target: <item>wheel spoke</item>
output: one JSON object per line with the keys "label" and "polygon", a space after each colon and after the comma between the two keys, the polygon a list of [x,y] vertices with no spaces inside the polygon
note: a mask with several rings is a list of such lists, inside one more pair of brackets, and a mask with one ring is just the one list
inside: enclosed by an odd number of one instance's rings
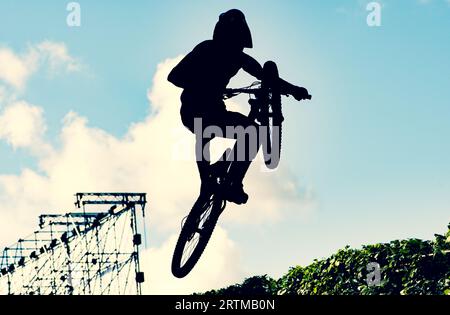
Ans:
{"label": "wheel spoke", "polygon": [[209,199],[205,201],[205,199],[197,201],[184,223],[181,234],[176,247],[172,264],[172,271],[175,276],[179,277],[183,277],[191,271],[200,257],[207,244],[219,216],[223,208],[224,203],[217,199],[217,196],[211,195]]}
{"label": "wheel spoke", "polygon": [[197,224],[194,231],[193,236],[189,237],[187,241],[183,250],[182,260],[181,263],[182,268],[190,258],[198,245],[206,224],[211,213],[212,203],[210,199],[204,206],[205,211],[203,211]]}

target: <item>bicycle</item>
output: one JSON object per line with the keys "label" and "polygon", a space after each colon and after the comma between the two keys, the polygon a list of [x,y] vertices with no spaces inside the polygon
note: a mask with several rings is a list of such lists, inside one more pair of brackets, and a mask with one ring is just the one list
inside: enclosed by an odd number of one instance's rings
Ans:
{"label": "bicycle", "polygon": [[[218,220],[226,205],[226,201],[223,197],[220,185],[226,181],[227,174],[232,162],[229,158],[231,150],[227,149],[220,160],[210,166],[210,185],[212,186],[207,195],[201,193],[189,214],[185,219],[174,251],[171,268],[174,276],[178,278],[183,278],[193,269],[207,245]],[[273,169],[278,166],[281,149],[282,134],[281,130],[284,119],[282,114],[281,93],[279,85],[279,78],[277,65],[271,61],[264,63],[262,80],[247,87],[236,89],[225,89],[224,98],[228,99],[243,93],[255,97],[248,100],[251,107],[248,117],[253,120],[266,132],[262,146],[265,164],[268,168]],[[278,154],[276,160],[272,159],[273,149],[278,149]],[[306,99],[311,99],[310,94]]]}

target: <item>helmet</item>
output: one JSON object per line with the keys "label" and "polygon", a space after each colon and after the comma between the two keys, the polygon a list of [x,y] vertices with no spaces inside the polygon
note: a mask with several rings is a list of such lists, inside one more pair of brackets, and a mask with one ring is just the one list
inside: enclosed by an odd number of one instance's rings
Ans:
{"label": "helmet", "polygon": [[213,40],[228,44],[236,44],[242,47],[247,48],[252,48],[253,46],[251,33],[249,28],[245,19],[245,15],[241,11],[237,9],[233,9],[221,14],[217,23],[215,27],[213,36]]}

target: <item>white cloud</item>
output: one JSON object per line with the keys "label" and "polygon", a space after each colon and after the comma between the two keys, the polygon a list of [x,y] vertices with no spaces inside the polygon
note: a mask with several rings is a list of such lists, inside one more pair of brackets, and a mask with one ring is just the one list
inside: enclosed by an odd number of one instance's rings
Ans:
{"label": "white cloud", "polygon": [[6,88],[4,86],[0,85],[0,108],[3,103],[4,103],[7,96]]}
{"label": "white cloud", "polygon": [[162,246],[145,251],[142,255],[142,263],[147,280],[144,284],[143,289],[143,293],[148,294],[186,294],[197,293],[219,288],[239,282],[243,277],[248,276],[243,271],[240,264],[240,253],[235,243],[229,239],[226,231],[219,226],[217,226],[211,239],[201,258],[191,273],[183,279],[179,279],[172,276],[170,271],[172,255],[178,235],[172,234]]}
{"label": "white cloud", "polygon": [[31,105],[24,101],[18,101],[6,106],[0,116],[0,139],[6,140],[14,149],[21,148],[25,148],[30,149],[32,153],[39,153],[49,148],[48,144],[44,143],[43,136],[46,130],[46,126],[44,121],[42,108],[37,106]]}
{"label": "white cloud", "polygon": [[28,64],[28,60],[22,58],[16,55],[10,50],[6,48],[0,48],[0,80],[2,80],[8,84],[13,86],[19,89],[23,87],[30,74],[33,70],[31,64]]}
{"label": "white cloud", "polygon": [[51,72],[55,72],[61,70],[69,72],[73,72],[81,70],[81,63],[69,54],[68,50],[65,44],[61,42],[53,42],[48,40],[40,43],[34,48],[31,48],[31,50],[35,49],[35,53],[37,52],[43,63],[47,61]]}
{"label": "white cloud", "polygon": [[27,81],[39,68],[48,66],[49,72],[52,76],[59,72],[71,72],[81,70],[81,63],[69,54],[68,50],[65,44],[61,42],[53,42],[48,40],[34,45],[30,45],[24,54],[17,54],[10,49],[5,47],[0,47],[0,79],[12,87],[18,90],[23,90]]}
{"label": "white cloud", "polygon": [[[73,193],[83,191],[127,191],[146,192],[148,196],[149,231],[151,248],[144,255],[143,269],[149,274],[147,283],[152,293],[168,292],[172,288],[177,291],[202,290],[225,285],[239,280],[244,274],[238,259],[239,250],[225,231],[218,226],[211,245],[191,276],[182,280],[175,280],[169,273],[171,255],[182,218],[186,215],[198,194],[200,184],[195,162],[173,157],[175,143],[187,143],[189,151],[193,152],[193,135],[181,126],[179,115],[179,90],[166,81],[166,76],[180,58],[166,60],[159,65],[151,88],[147,95],[154,111],[142,121],[131,125],[124,138],[118,138],[101,129],[89,126],[87,119],[72,112],[65,117],[59,140],[60,146],[51,148],[38,155],[39,170],[24,169],[20,175],[0,175],[0,218],[0,240],[11,242],[34,227],[38,215],[44,211],[59,210],[65,213],[73,209]],[[310,194],[306,189],[304,194],[286,166],[282,166],[277,172],[263,173],[256,164],[244,182],[251,199],[245,207],[229,206],[221,221],[230,224],[257,224],[282,218],[282,212],[289,209],[298,212],[310,210],[311,201]],[[22,116],[27,117],[28,128],[16,130],[16,125],[11,123],[4,137],[13,145],[26,147],[35,142],[32,134],[43,135],[42,112],[31,106],[21,105]],[[154,239],[168,239],[162,244],[153,243]]]}

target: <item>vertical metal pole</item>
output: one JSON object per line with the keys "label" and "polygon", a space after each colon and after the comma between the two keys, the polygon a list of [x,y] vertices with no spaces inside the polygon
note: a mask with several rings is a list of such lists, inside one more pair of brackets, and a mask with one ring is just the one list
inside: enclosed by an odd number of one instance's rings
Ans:
{"label": "vertical metal pole", "polygon": [[[137,295],[141,295],[141,283],[137,280],[137,276],[140,272],[139,251],[139,245],[137,244],[133,244],[134,248],[134,257],[135,269],[135,273],[136,291]],[[137,234],[138,229],[137,228],[137,218],[136,214],[135,203],[133,203],[133,205],[131,209],[131,225],[133,236]]]}

